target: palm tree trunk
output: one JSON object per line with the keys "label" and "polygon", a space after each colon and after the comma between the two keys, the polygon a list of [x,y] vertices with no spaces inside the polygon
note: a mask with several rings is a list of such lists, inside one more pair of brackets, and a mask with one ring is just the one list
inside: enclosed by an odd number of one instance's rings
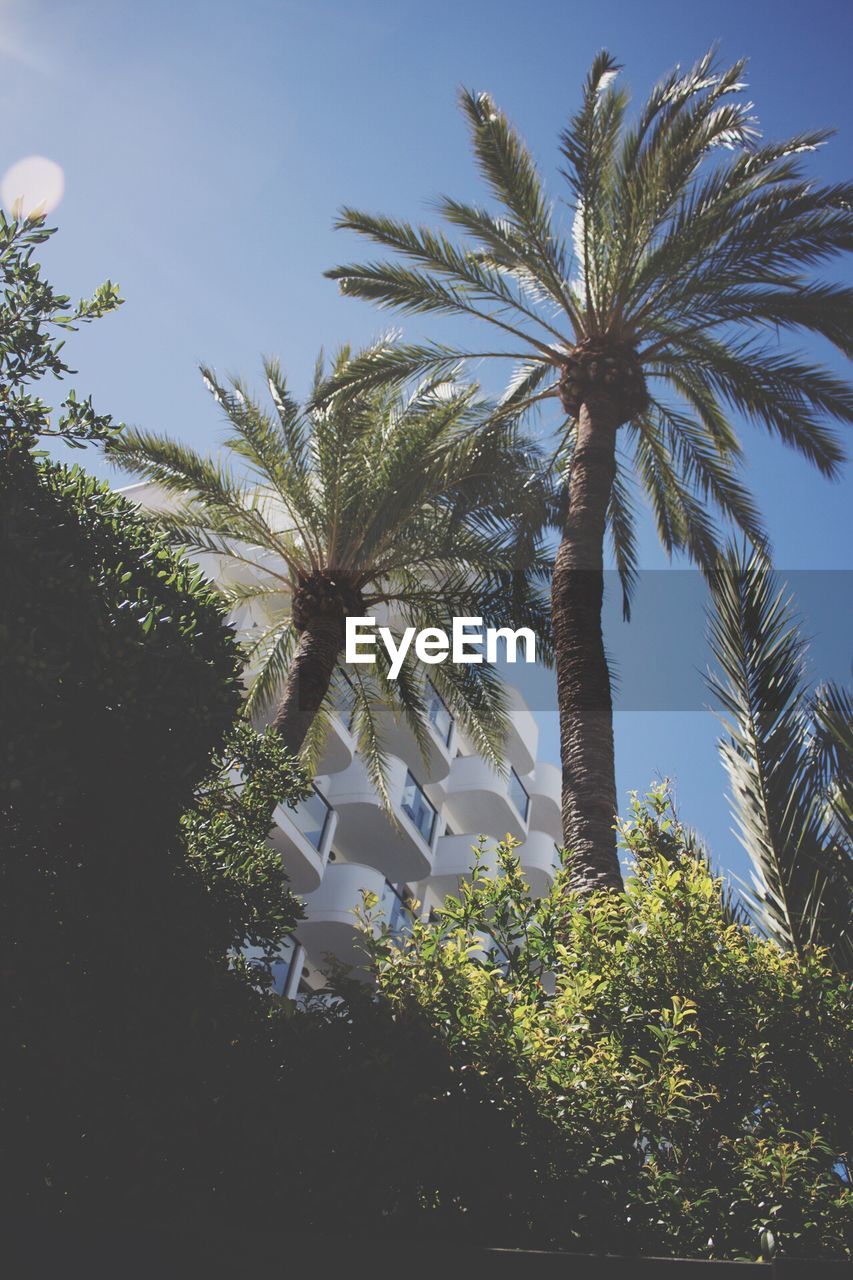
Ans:
{"label": "palm tree trunk", "polygon": [[283,696],[271,726],[281,735],[287,749],[295,755],[300,751],[310,727],[328,691],[343,643],[343,634],[339,618],[324,616],[308,621],[302,630],[288,673]]}
{"label": "palm tree trunk", "polygon": [[616,470],[616,429],[613,414],[586,403],[579,410],[576,442],[570,470],[568,511],[555,563],[552,584],[552,615],[555,643],[562,768],[562,815],[565,846],[572,856],[572,885],[585,893],[599,888],[620,889],[622,884],[617,855],[614,827],[616,798],[611,689],[601,624],[604,582],[603,560],[607,510]]}

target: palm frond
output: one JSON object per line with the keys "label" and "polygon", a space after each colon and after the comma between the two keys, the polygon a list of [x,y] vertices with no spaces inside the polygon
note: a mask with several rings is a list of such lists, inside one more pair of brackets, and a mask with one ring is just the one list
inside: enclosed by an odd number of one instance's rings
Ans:
{"label": "palm frond", "polygon": [[637,546],[635,505],[631,488],[631,478],[623,463],[617,463],[617,471],[611,491],[608,512],[608,525],[614,557],[622,591],[622,611],[624,621],[630,621],[632,600],[639,576]]}
{"label": "palm frond", "polygon": [[843,872],[844,854],[836,846],[827,823],[819,777],[808,749],[810,695],[804,678],[805,643],[800,634],[792,602],[758,553],[747,555],[730,548],[712,582],[711,647],[719,672],[709,677],[709,685],[721,708],[726,735],[720,744],[740,839],[753,865],[753,889],[748,903],[757,923],[781,945],[800,954],[808,944],[827,945],[840,968],[849,968],[853,955],[850,921],[851,894],[849,879]]}
{"label": "palm frond", "polygon": [[677,373],[685,362],[691,362],[693,378],[701,377],[735,407],[799,452],[829,478],[836,478],[845,455],[836,434],[818,415],[831,417],[842,423],[853,423],[853,393],[849,385],[826,370],[792,355],[772,352],[753,343],[723,343],[704,335],[679,336],[672,334],[668,348],[655,356],[655,370],[664,374]]}
{"label": "palm frond", "polygon": [[446,200],[442,207],[445,216],[486,241],[492,253],[497,253],[497,265],[514,267],[522,281],[536,281],[555,304],[565,311],[574,326],[579,319],[568,285],[568,268],[564,249],[553,228],[550,208],[534,161],[522,139],[488,94],[461,90],[460,103],[469,124],[473,148],[480,170],[493,193],[511,214],[511,235],[483,211],[472,210]]}
{"label": "palm frond", "polygon": [[352,700],[352,729],[356,739],[359,752],[370,780],[390,821],[396,825],[397,819],[388,788],[388,777],[389,755],[381,727],[381,703],[377,698],[370,678],[357,669],[351,676]]}
{"label": "palm frond", "polygon": [[674,463],[659,420],[650,412],[633,424],[635,455],[641,481],[649,499],[661,541],[670,556],[676,551],[684,551],[705,574],[714,572],[719,552],[719,537],[717,528],[701,502],[697,500]]}
{"label": "palm frond", "polygon": [[495,669],[485,665],[463,665],[446,662],[433,668],[430,678],[437,691],[471,740],[475,750],[500,773],[505,773],[507,767],[504,750],[509,730],[508,706],[505,683]]}
{"label": "palm frond", "polygon": [[838,843],[853,852],[853,696],[850,691],[832,682],[826,682],[815,691],[811,706],[812,737],[810,747],[812,766],[831,818],[836,827]]}
{"label": "palm frond", "polygon": [[606,50],[596,56],[583,87],[581,106],[561,135],[559,148],[568,165],[564,172],[574,197],[578,220],[578,233],[575,241],[576,255],[582,275],[587,313],[582,332],[601,331],[609,300],[607,286],[607,254],[603,231],[611,224],[610,203],[614,174],[616,145],[627,105],[627,96],[611,84],[622,68]]}
{"label": "palm frond", "polygon": [[251,720],[258,716],[266,716],[273,711],[284,687],[297,638],[288,616],[278,618],[268,627],[263,629],[247,646],[247,693],[243,708],[245,716]]}
{"label": "palm frond", "polygon": [[[547,336],[562,344],[564,335],[525,298],[523,290],[513,286],[502,272],[487,265],[474,254],[461,249],[441,233],[352,209],[344,209],[335,223],[337,228],[355,231],[417,263],[417,268],[408,269],[394,262],[373,263],[358,267],[337,268],[325,274],[340,282],[344,292],[415,313],[432,311],[477,316],[523,342],[528,342],[546,356],[553,354]],[[541,338],[519,327],[519,320],[531,323],[545,331]],[[513,324],[504,319],[504,314],[514,314]],[[497,310],[483,310],[488,303],[496,306]]]}

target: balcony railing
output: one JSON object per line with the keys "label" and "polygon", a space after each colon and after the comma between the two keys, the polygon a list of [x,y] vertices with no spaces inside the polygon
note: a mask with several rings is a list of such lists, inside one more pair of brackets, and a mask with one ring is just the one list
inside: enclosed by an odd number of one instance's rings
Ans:
{"label": "balcony railing", "polygon": [[424,792],[411,773],[407,771],[401,804],[402,811],[406,814],[427,845],[431,846],[433,833],[435,828],[436,811]]}
{"label": "balcony railing", "polygon": [[509,797],[523,820],[527,821],[530,805],[530,797],[514,768],[510,767],[507,789]]}
{"label": "balcony railing", "polygon": [[293,822],[304,837],[318,852],[321,850],[332,812],[331,805],[312,783],[312,793],[304,799],[298,801],[291,811]]}
{"label": "balcony railing", "polygon": [[428,685],[428,712],[429,720],[439,738],[445,746],[449,745],[453,730],[454,718],[441,697],[432,685]]}

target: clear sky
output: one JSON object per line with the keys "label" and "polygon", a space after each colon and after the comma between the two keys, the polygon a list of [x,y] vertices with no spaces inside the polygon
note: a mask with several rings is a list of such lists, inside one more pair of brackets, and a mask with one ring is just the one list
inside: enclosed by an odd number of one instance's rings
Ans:
{"label": "clear sky", "polygon": [[[317,348],[365,341],[388,328],[389,319],[362,303],[341,298],[322,270],[364,251],[331,225],[342,202],[423,221],[436,193],[481,196],[454,96],[458,85],[489,90],[523,132],[558,194],[556,139],[594,53],[604,45],[618,56],[637,97],[676,62],[690,63],[715,39],[726,59],[748,54],[750,91],[767,136],[834,124],[839,134],[814,160],[815,172],[829,181],[851,176],[851,0],[719,0],[713,5],[679,2],[448,0],[347,3],[337,0],[73,0],[0,0],[0,174],[26,155],[42,155],[63,166],[67,189],[51,220],[61,230],[46,252],[50,280],[73,296],[89,292],[107,276],[120,283],[127,305],[69,342],[79,388],[117,418],[213,447],[220,423],[196,371],[199,360],[253,378],[262,352],[279,355],[298,393],[305,390]],[[608,612],[608,643],[620,674],[617,744],[619,796],[665,773],[676,781],[681,813],[707,837],[719,862],[743,874],[744,863],[732,834],[715,747],[716,721],[703,707],[702,588],[684,573],[648,575],[641,589],[637,622],[626,629],[615,608]],[[746,429],[750,481],[766,516],[777,564],[791,579],[815,642],[813,675],[846,678],[851,614],[850,479],[830,485],[782,447]],[[652,571],[666,564],[649,525],[642,535],[643,564]],[[406,337],[447,333],[440,317],[404,321]],[[541,715],[543,751],[557,758],[553,716]],[[93,451],[85,465],[107,475]]]}

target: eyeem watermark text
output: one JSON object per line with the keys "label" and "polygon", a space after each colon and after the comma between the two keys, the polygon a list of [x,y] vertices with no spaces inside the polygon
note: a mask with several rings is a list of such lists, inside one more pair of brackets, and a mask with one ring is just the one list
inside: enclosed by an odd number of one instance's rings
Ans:
{"label": "eyeem watermark text", "polygon": [[345,633],[345,662],[359,664],[372,664],[376,662],[375,645],[381,641],[390,660],[389,677],[396,680],[413,643],[415,656],[425,664],[437,664],[449,660],[455,664],[487,662],[494,665],[498,660],[498,644],[502,639],[506,646],[506,662],[517,663],[519,647],[523,647],[525,664],[535,663],[536,636],[532,630],[524,627],[514,630],[508,627],[483,629],[483,619],[479,617],[454,617],[450,637],[443,628],[432,627],[419,630],[406,626],[398,640],[388,626],[377,626],[376,619],[369,617],[347,617]]}

